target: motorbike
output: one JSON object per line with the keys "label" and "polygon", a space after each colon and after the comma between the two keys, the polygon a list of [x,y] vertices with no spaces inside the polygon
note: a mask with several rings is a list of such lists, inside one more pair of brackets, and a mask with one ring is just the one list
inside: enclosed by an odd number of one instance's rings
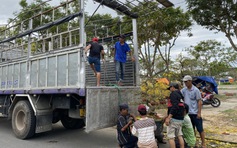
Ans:
{"label": "motorbike", "polygon": [[216,82],[213,77],[207,76],[200,76],[198,77],[193,77],[193,84],[199,88],[201,93],[203,93],[203,94],[202,98],[203,96],[202,102],[203,100],[203,105],[210,105],[214,107],[219,107],[221,103],[221,101],[214,95],[219,93],[218,92],[217,86],[218,88],[218,86]]}

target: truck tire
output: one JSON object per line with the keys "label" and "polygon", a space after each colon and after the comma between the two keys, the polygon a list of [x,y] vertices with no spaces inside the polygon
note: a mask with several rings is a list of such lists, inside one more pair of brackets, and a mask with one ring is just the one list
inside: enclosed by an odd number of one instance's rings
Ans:
{"label": "truck tire", "polygon": [[61,122],[63,126],[67,129],[79,129],[84,127],[85,125],[85,124],[83,119],[77,119],[71,118],[65,115],[61,118]]}
{"label": "truck tire", "polygon": [[29,102],[30,101],[23,100],[18,102],[17,103],[13,109],[12,118],[12,127],[13,131],[18,138],[22,139],[26,139],[32,137],[35,133],[36,122],[36,118],[34,114],[34,112]]}

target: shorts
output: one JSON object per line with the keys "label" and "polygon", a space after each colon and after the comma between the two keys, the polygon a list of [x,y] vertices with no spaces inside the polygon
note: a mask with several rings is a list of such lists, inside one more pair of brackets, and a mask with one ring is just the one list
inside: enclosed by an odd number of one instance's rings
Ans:
{"label": "shorts", "polygon": [[198,132],[200,133],[204,131],[203,128],[203,122],[202,118],[200,118],[198,119],[196,114],[189,114],[189,116],[191,120],[192,124],[194,128],[196,127]]}
{"label": "shorts", "polygon": [[89,64],[94,64],[96,72],[100,72],[101,70],[101,66],[100,59],[96,57],[90,57],[89,55],[88,60]]}
{"label": "shorts", "polygon": [[171,119],[170,122],[169,126],[167,128],[167,138],[170,139],[180,136],[181,136],[183,135],[182,130],[182,128],[183,120],[181,120]]}
{"label": "shorts", "polygon": [[144,144],[139,142],[139,140],[137,144],[139,148],[158,148],[157,143],[155,140],[153,141],[152,141],[148,143]]}

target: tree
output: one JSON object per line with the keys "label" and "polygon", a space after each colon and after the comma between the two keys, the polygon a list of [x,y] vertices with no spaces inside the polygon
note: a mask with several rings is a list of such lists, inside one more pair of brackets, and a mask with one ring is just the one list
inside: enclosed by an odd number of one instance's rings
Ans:
{"label": "tree", "polygon": [[[165,71],[169,71],[170,67],[169,66],[171,62],[170,57],[171,50],[175,44],[176,39],[179,37],[181,31],[190,30],[190,26],[192,25],[189,14],[184,12],[179,8],[169,8],[161,9],[157,7],[158,3],[156,2],[145,2],[139,4],[139,6],[134,8],[133,11],[138,13],[139,17],[137,21],[138,23],[138,32],[139,54],[139,59],[141,64],[146,71],[143,76],[147,78],[148,77],[153,78],[151,77],[157,76]],[[163,62],[163,68],[158,71],[156,65],[157,61],[160,61],[159,56]],[[129,20],[128,18],[124,18],[125,21]],[[148,10],[144,8],[150,8]],[[128,27],[130,26],[125,26]]]}
{"label": "tree", "polygon": [[188,56],[190,57],[185,56],[181,53],[180,53],[175,60],[175,61],[171,67],[172,67],[172,71],[176,72],[175,73],[175,75],[174,75],[176,80],[180,80],[186,75],[197,75],[196,66],[197,68],[198,62],[198,61],[192,57]]}
{"label": "tree", "polygon": [[194,20],[200,25],[205,27],[210,30],[214,30],[223,32],[228,39],[233,48],[237,51],[237,47],[236,42],[237,33],[237,1],[235,0],[208,0],[210,1],[204,0],[187,0],[188,6],[189,9],[192,15]]}
{"label": "tree", "polygon": [[177,65],[174,67],[180,68],[182,76],[184,74],[188,74],[200,76],[201,75],[218,76],[220,77],[223,73],[228,71],[231,66],[231,64],[230,63],[236,60],[237,53],[234,52],[233,48],[227,48],[219,42],[215,40],[205,40],[207,41],[203,41],[199,42],[196,46],[191,46],[185,50],[188,52],[189,57],[183,57],[181,56],[175,60]]}
{"label": "tree", "polygon": [[92,16],[90,16],[86,15],[86,24],[87,40],[91,40],[93,36],[94,37],[101,37],[99,38],[106,37],[112,35],[119,34],[119,30],[118,23],[120,19],[118,18],[120,17],[113,17],[109,14],[96,14]]}

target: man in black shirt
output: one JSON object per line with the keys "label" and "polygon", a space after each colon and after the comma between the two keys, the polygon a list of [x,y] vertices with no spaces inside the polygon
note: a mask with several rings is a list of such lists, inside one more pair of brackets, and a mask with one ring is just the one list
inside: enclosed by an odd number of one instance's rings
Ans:
{"label": "man in black shirt", "polygon": [[179,87],[177,83],[171,83],[168,89],[171,91],[170,96],[168,102],[168,116],[165,121],[165,123],[167,126],[167,137],[169,141],[170,147],[171,148],[175,148],[175,137],[179,137],[178,138],[180,144],[180,148],[184,148],[184,141],[182,135],[183,135],[182,130],[182,125],[184,118],[184,108],[183,97],[181,93],[178,89],[178,87]]}
{"label": "man in black shirt", "polygon": [[97,81],[97,86],[100,86],[101,70],[100,64],[101,66],[100,59],[100,55],[102,55],[102,59],[104,60],[104,53],[105,55],[104,51],[103,46],[98,43],[98,38],[95,37],[91,40],[94,41],[85,48],[85,52],[87,52],[90,48],[89,58],[88,56],[88,61],[91,67],[94,72],[95,77],[96,75]]}
{"label": "man in black shirt", "polygon": [[133,148],[137,147],[137,143],[138,139],[136,136],[133,136],[130,130],[130,127],[133,122],[132,119],[135,121],[135,116],[132,115],[128,113],[128,105],[126,104],[122,104],[119,106],[120,112],[117,121],[117,134],[118,142],[121,148]]}

